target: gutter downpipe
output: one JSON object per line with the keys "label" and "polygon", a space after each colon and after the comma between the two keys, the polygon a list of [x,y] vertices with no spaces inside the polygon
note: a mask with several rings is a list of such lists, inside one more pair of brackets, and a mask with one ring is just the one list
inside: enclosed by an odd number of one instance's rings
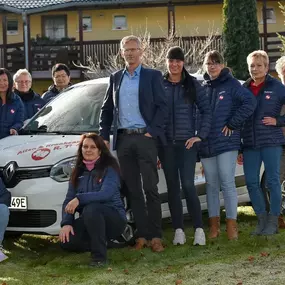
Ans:
{"label": "gutter downpipe", "polygon": [[24,41],[24,47],[25,63],[25,67],[28,71],[29,69],[29,57],[28,40],[29,42],[28,33],[27,18],[27,14],[26,12],[22,12],[23,25],[24,33],[23,31]]}

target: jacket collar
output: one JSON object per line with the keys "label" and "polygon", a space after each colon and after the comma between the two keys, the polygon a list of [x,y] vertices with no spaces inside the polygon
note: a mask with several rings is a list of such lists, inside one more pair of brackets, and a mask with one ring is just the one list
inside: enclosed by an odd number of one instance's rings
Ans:
{"label": "jacket collar", "polygon": [[209,74],[205,73],[204,76],[205,81],[206,85],[210,85],[214,87],[222,83],[231,78],[232,78],[232,75],[229,68],[226,67],[222,69],[219,75],[216,79],[212,80],[210,78]]}
{"label": "jacket collar", "polygon": [[[274,79],[270,74],[267,74],[265,78],[264,85],[265,86],[271,83]],[[248,89],[250,86],[250,84],[253,80],[251,77],[249,78],[244,82],[243,86],[247,87]]]}
{"label": "jacket collar", "polygon": [[34,91],[31,89],[27,92],[23,93],[25,92],[20,92],[19,90],[15,89],[14,92],[16,94],[24,101],[29,101],[33,99],[34,99],[35,95]]}

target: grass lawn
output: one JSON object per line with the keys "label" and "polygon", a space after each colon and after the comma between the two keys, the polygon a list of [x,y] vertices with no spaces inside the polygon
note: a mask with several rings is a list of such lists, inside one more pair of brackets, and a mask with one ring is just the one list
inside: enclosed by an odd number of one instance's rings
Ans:
{"label": "grass lawn", "polygon": [[186,231],[187,237],[187,246],[172,246],[173,231],[170,224],[164,223],[164,240],[167,247],[163,253],[159,254],[152,253],[149,249],[145,249],[141,252],[133,252],[129,248],[119,249],[113,249],[108,252],[110,261],[106,268],[96,269],[88,268],[89,254],[71,254],[63,252],[60,248],[55,237],[30,235],[25,235],[17,239],[8,238],[4,244],[10,259],[0,264],[0,285],[4,284],[11,285],[15,284],[40,285],[50,284],[55,285],[59,284],[66,285],[72,284],[89,285],[93,284],[100,285],[129,285],[133,284],[150,285],[205,284],[209,285],[220,284],[230,285],[259,284],[265,285],[284,284],[285,276],[285,231],[281,231],[278,235],[269,238],[263,237],[251,237],[250,233],[255,223],[255,218],[250,207],[239,207],[239,240],[230,242],[226,239],[225,224],[222,224],[222,233],[217,241],[210,242],[204,247],[192,247],[193,237],[193,230],[188,227]]}

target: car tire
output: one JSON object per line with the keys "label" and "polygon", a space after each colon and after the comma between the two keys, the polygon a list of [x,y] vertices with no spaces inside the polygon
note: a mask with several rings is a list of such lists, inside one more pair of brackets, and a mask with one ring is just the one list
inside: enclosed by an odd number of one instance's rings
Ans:
{"label": "car tire", "polygon": [[[261,183],[261,189],[262,189],[265,200],[266,206],[267,211],[269,212],[270,208],[270,192],[267,186],[266,185],[266,180],[265,171],[262,176]],[[285,173],[280,172],[281,193],[282,197],[281,204],[281,215],[285,215],[285,181],[284,177]]]}
{"label": "car tire", "polygon": [[135,226],[132,210],[130,208],[130,204],[129,200],[126,196],[122,196],[122,200],[124,204],[126,212],[127,222],[126,226],[123,233],[117,238],[108,241],[107,246],[109,248],[122,248],[127,246],[131,246],[135,244],[136,227]]}

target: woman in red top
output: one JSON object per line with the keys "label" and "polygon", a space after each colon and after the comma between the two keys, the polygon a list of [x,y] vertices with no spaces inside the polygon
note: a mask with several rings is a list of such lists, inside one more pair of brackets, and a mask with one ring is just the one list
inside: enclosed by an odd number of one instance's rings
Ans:
{"label": "woman in red top", "polygon": [[[251,117],[245,122],[243,134],[243,150],[244,170],[247,187],[253,207],[258,219],[258,223],[256,229],[252,234],[257,235],[272,235],[278,232],[278,218],[280,214],[281,198],[280,171],[280,163],[282,150],[282,146],[285,142],[282,132],[281,127],[285,125],[285,117],[280,115],[281,109],[285,101],[285,87],[277,80],[268,74],[269,64],[269,59],[266,52],[260,50],[255,51],[248,55],[247,60],[249,72],[251,77],[244,85],[256,96],[257,102],[257,106],[255,111]],[[260,169],[263,162],[266,175],[266,183],[270,191],[270,209],[268,214],[266,210],[265,200],[260,185]]]}

